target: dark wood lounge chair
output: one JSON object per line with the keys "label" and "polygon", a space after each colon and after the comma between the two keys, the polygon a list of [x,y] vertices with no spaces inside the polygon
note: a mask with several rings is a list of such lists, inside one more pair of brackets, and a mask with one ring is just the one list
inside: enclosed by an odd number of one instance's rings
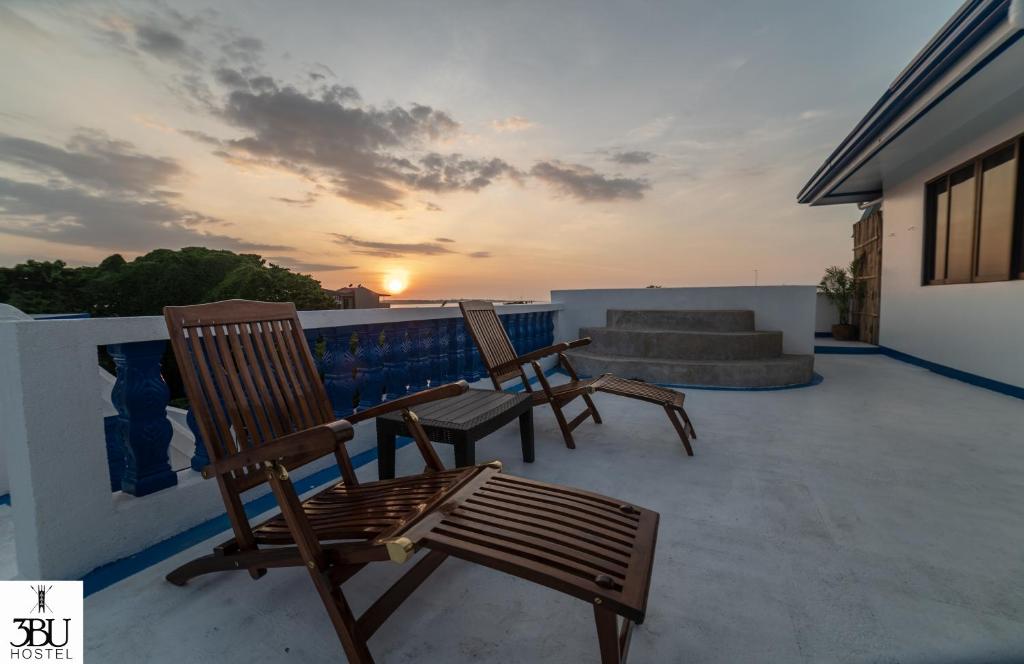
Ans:
{"label": "dark wood lounge chair", "polygon": [[[492,304],[485,301],[463,301],[460,306],[467,327],[478,348],[482,362],[497,390],[503,390],[503,384],[511,380],[521,380],[524,388],[531,393],[535,404],[550,404],[567,447],[574,450],[575,444],[572,432],[590,416],[598,425],[603,421],[590,395],[596,392],[602,392],[649,402],[662,406],[681,440],[687,454],[693,456],[690,439],[698,437],[684,408],[685,395],[679,391],[607,374],[581,380],[564,352],[590,344],[591,338],[584,338],[569,342],[562,342],[518,356]],[[557,355],[558,362],[571,379],[567,384],[550,385],[538,361],[552,355]],[[567,420],[563,408],[578,397],[582,397],[587,407],[572,420]],[[534,391],[523,367],[532,366],[542,391]]]}
{"label": "dark wood lounge chair", "polygon": [[[234,301],[164,309],[172,344],[190,403],[211,460],[202,475],[217,480],[234,535],[210,554],[184,564],[166,577],[177,586],[210,571],[246,570],[255,579],[276,567],[306,567],[350,662],[364,664],[374,662],[366,643],[386,619],[450,554],[566,593],[593,605],[602,664],[625,662],[632,626],[644,619],[658,524],[658,513],[593,493],[502,474],[499,462],[446,471],[412,409],[427,402],[464,393],[469,388],[462,382],[437,387],[359,412],[346,420],[334,420],[326,392],[317,374],[293,304]],[[422,475],[360,484],[344,444],[353,438],[353,423],[400,410],[427,467]],[[404,562],[421,549],[428,551],[359,617],[353,615],[341,585],[370,562]],[[302,502],[288,472],[333,453],[343,481]],[[254,525],[243,510],[242,493],[268,482],[281,513]]]}

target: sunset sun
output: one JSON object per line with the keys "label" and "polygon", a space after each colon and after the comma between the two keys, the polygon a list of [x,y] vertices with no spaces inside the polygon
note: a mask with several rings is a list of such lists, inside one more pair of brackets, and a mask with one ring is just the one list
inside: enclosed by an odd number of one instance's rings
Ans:
{"label": "sunset sun", "polygon": [[394,295],[402,293],[408,286],[409,280],[407,274],[392,274],[385,277],[384,284],[385,288],[389,294]]}

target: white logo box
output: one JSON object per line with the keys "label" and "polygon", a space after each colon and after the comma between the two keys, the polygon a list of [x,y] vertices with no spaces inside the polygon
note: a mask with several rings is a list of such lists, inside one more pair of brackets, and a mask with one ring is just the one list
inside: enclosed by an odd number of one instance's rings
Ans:
{"label": "white logo box", "polygon": [[84,662],[84,610],[83,585],[81,581],[27,581],[0,581],[0,662],[5,664],[19,662]]}

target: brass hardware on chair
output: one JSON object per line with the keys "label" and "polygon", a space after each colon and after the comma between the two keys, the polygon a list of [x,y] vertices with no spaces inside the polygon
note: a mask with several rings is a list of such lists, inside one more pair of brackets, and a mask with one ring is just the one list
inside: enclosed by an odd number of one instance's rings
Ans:
{"label": "brass hardware on chair", "polygon": [[503,469],[503,462],[499,460],[493,460],[484,465],[489,467],[494,468],[500,471]]}
{"label": "brass hardware on chair", "polygon": [[390,561],[400,564],[406,562],[409,558],[414,550],[414,544],[408,537],[399,537],[385,542],[385,545]]}
{"label": "brass hardware on chair", "polygon": [[275,461],[267,461],[264,465],[268,478],[272,478],[276,477],[278,480],[285,481],[289,479],[289,474],[285,466],[279,462]]}

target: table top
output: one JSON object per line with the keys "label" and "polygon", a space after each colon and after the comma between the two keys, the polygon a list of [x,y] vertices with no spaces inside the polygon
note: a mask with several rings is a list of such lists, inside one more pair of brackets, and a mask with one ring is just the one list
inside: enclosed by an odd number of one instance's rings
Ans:
{"label": "table top", "polygon": [[[467,431],[501,416],[515,417],[528,411],[532,406],[530,393],[509,393],[492,390],[471,389],[461,395],[424,404],[413,409],[423,426]],[[404,423],[400,412],[392,412],[376,418],[392,423]]]}

